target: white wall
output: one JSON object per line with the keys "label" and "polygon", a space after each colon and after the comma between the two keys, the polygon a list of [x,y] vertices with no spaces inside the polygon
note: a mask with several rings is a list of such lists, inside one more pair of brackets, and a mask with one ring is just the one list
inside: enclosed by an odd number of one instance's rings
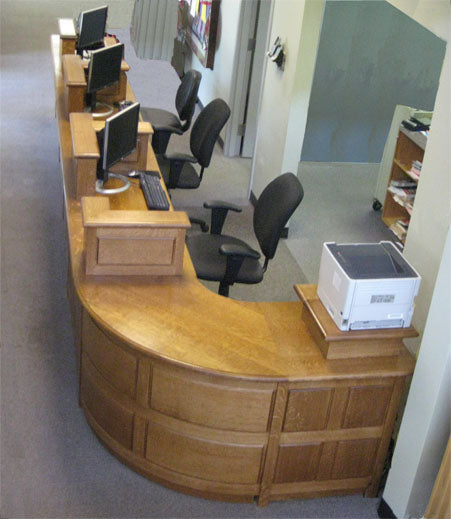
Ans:
{"label": "white wall", "polygon": [[450,277],[451,267],[451,233],[448,232],[447,242],[441,264],[420,351],[396,445],[383,497],[397,517],[423,517],[450,433],[450,390],[451,338],[449,322],[450,310],[449,300],[451,281]]}
{"label": "white wall", "polygon": [[[450,181],[451,162],[450,158],[450,136],[449,117],[451,112],[450,95],[450,87],[451,49],[448,43],[437,95],[430,132],[425,152],[421,177],[415,200],[414,210],[411,220],[404,250],[405,254],[422,276],[422,281],[415,311],[413,324],[421,332],[424,328],[446,237],[451,219],[450,202],[451,198]],[[414,342],[409,348],[413,350],[417,348],[418,344]],[[448,3],[448,13],[451,7]]]}
{"label": "white wall", "polygon": [[[423,278],[414,318],[414,324],[423,334],[415,372],[383,497],[397,517],[419,517],[424,513],[428,499],[445,447],[450,425],[449,361],[451,347],[450,340],[450,252],[451,240],[449,228],[451,215],[450,206],[450,148],[451,134],[449,120],[451,109],[449,92],[451,88],[451,51],[448,43],[435,105],[433,118],[414,210],[405,247],[405,255],[419,271]],[[451,8],[449,0],[389,0],[392,4],[424,25],[434,33],[450,42]]]}
{"label": "white wall", "polygon": [[274,5],[270,43],[279,35],[285,47],[286,56],[284,70],[280,70],[273,62],[267,64],[264,80],[258,125],[257,138],[252,167],[252,190],[257,198],[266,185],[277,176],[287,171],[297,171],[305,127],[308,106],[324,5],[324,0],[274,0]]}

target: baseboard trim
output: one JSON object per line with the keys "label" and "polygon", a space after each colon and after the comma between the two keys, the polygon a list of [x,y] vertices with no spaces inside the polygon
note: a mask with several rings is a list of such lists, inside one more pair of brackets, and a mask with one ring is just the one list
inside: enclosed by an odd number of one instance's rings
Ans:
{"label": "baseboard trim", "polygon": [[[251,191],[250,196],[250,201],[253,206],[254,208],[257,202],[257,198],[253,192],[254,191]],[[285,239],[288,238],[289,228],[287,227],[285,227],[282,232],[280,237]]]}
{"label": "baseboard trim", "polygon": [[392,510],[385,500],[382,498],[378,508],[377,510],[378,514],[381,519],[397,519]]}

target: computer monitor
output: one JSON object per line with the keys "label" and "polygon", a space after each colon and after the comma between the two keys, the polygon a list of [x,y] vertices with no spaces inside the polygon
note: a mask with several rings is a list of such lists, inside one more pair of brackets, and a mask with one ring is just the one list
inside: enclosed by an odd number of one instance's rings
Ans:
{"label": "computer monitor", "polygon": [[[109,172],[109,168],[130,154],[136,149],[138,134],[139,111],[140,103],[134,103],[108,118],[105,122],[105,128],[98,135],[99,146],[101,155],[97,167],[97,174],[96,191],[103,194],[112,194],[124,191],[129,187],[129,180],[124,176]],[[103,186],[110,176],[121,179],[125,184],[119,188],[105,189]]]}
{"label": "computer monitor", "polygon": [[[87,94],[86,103],[87,107],[93,114],[96,117],[94,113],[97,105],[96,92],[107,87],[119,82],[121,73],[121,67],[124,51],[124,44],[120,43],[93,51],[89,63],[87,75]],[[108,107],[108,111],[97,114],[97,117],[103,117],[111,114],[113,111],[113,107],[103,104]]]}
{"label": "computer monitor", "polygon": [[76,28],[78,36],[77,49],[78,54],[82,54],[83,50],[92,50],[103,46],[108,10],[108,6],[102,6],[100,7],[81,12],[78,19]]}

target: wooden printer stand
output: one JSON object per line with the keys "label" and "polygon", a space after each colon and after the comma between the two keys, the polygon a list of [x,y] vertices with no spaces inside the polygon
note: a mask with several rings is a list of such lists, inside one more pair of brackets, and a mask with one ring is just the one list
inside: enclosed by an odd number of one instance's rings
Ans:
{"label": "wooden printer stand", "polygon": [[327,359],[342,359],[366,357],[398,356],[403,348],[402,339],[417,337],[418,333],[413,327],[405,328],[393,328],[370,330],[340,331],[317,296],[317,285],[295,285],[295,290],[302,302],[302,318],[323,356]]}

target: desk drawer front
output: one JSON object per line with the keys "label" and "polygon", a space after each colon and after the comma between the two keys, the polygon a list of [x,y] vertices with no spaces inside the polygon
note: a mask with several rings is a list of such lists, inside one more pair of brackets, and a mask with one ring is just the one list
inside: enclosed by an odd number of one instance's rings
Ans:
{"label": "desk drawer front", "polygon": [[263,446],[253,445],[244,445],[221,442],[192,437],[175,431],[154,423],[149,423],[148,438],[146,453],[146,458],[150,461],[173,471],[201,479],[225,483],[242,484],[254,484],[258,482],[263,451]]}
{"label": "desk drawer front", "polygon": [[274,389],[271,385],[257,390],[243,384],[243,388],[238,385],[231,386],[224,383],[213,383],[190,376],[183,376],[183,371],[177,374],[171,373],[163,369],[155,369],[152,379],[152,385],[150,407],[166,415],[188,422],[220,429],[253,432],[267,432],[270,412]]}

